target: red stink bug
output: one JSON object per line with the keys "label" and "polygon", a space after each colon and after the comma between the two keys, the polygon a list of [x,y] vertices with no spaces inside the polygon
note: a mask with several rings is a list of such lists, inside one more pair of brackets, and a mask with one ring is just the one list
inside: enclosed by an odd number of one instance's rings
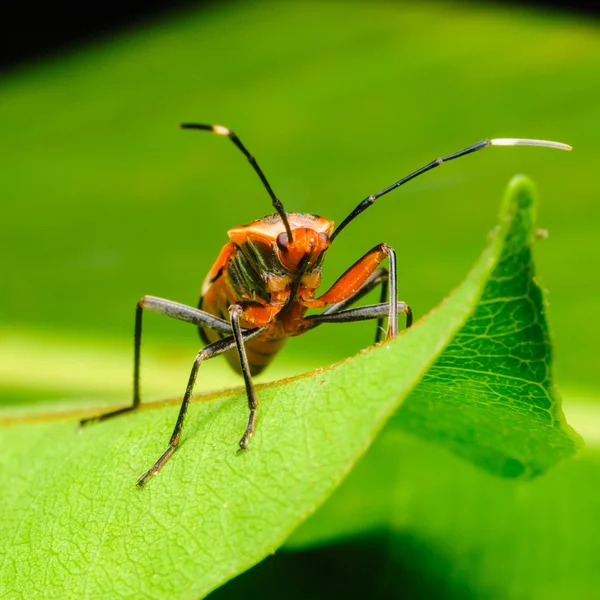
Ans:
{"label": "red stink bug", "polygon": [[[396,257],[394,250],[385,243],[375,246],[349,268],[325,293],[314,297],[321,280],[322,265],[325,253],[343,229],[380,197],[441,164],[492,145],[528,145],[570,150],[568,145],[551,141],[505,138],[485,140],[433,161],[378,192],[367,197],[335,228],[333,222],[317,215],[286,212],[256,161],[233,131],[219,125],[183,124],[181,128],[205,130],[229,138],[246,157],[266,188],[276,213],[228,231],[229,241],[223,248],[204,281],[197,309],[173,301],[146,295],[137,303],[134,339],[134,392],[131,406],[82,420],[81,424],[102,420],[134,410],[140,405],[140,356],[143,310],[150,310],[196,325],[205,344],[196,356],[169,446],[152,467],[137,480],[140,487],[163,467],[180,443],[182,428],[200,364],[205,360],[223,354],[244,379],[249,410],[247,426],[238,445],[245,450],[254,431],[258,403],[251,377],[264,369],[290,336],[297,336],[321,324],[377,319],[376,342],[380,340],[383,322],[387,318],[386,340],[397,335],[399,314],[406,314],[406,328],[412,324],[412,312],[407,304],[397,300]],[[348,308],[379,285],[381,294],[379,304]],[[319,315],[305,315],[310,308],[324,309]],[[387,257],[389,270],[379,266]]]}

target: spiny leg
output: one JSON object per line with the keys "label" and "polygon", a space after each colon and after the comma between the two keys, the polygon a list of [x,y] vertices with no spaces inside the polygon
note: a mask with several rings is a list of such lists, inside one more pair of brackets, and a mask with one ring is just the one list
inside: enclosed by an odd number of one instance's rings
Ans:
{"label": "spiny leg", "polygon": [[[396,255],[394,250],[390,247],[386,246],[389,264],[389,293],[388,300],[389,304],[388,323],[386,338],[387,339],[394,337],[398,334],[398,326],[397,322],[398,318],[397,294],[396,261]],[[377,324],[379,328],[381,322],[381,318]],[[378,341],[376,334],[376,341]]]}
{"label": "spiny leg", "polygon": [[[227,352],[237,346],[237,339],[233,336],[229,336],[210,344],[201,349],[198,353],[192,367],[178,416],[168,447],[155,464],[138,479],[138,486],[143,487],[149,478],[157,474],[172,455],[180,443],[183,426],[200,365],[203,361]],[[245,342],[255,337],[264,331],[264,328],[242,331],[238,326],[237,330],[241,341],[242,347]]]}
{"label": "spiny leg", "polygon": [[396,266],[396,253],[388,244],[383,243],[374,247],[342,274],[329,290],[316,299],[306,302],[307,306],[317,308],[332,304],[337,307],[346,305],[352,299],[361,297],[363,286],[370,282],[373,274],[381,262],[387,257],[390,265],[388,276],[389,284],[387,290],[388,300],[387,305],[389,309],[388,316],[388,323],[386,336],[388,339],[397,335],[398,331],[397,324],[397,289]]}
{"label": "spiny leg", "polygon": [[209,346],[199,352],[194,361],[184,396],[173,433],[170,440],[169,445],[165,451],[152,467],[138,478],[137,486],[143,487],[146,481],[160,471],[160,470],[169,459],[179,444],[184,421],[187,410],[197,375],[198,370],[203,360],[208,357],[206,350]]}
{"label": "spiny leg", "polygon": [[[376,325],[375,344],[380,343],[381,339],[383,328],[384,317],[382,315],[377,321]],[[386,303],[385,302],[388,292],[389,278],[382,281],[380,293],[380,304]]]}
{"label": "spiny leg", "polygon": [[154,311],[172,318],[209,328],[228,334],[232,332],[231,325],[227,322],[203,311],[169,300],[147,295],[137,303],[136,310],[134,333],[134,365],[133,400],[132,405],[92,417],[80,420],[80,426],[95,422],[99,422],[137,409],[141,403],[140,384],[140,357],[142,333],[142,318],[144,309]]}
{"label": "spiny leg", "polygon": [[[389,314],[389,304],[386,302],[380,304],[368,305],[327,314],[323,313],[316,315],[309,315],[304,319],[310,322],[314,327],[326,323],[346,323],[383,318]],[[411,327],[413,320],[413,316],[411,308],[404,302],[398,301],[396,306],[397,314],[406,314],[406,328]]]}
{"label": "spiny leg", "polygon": [[[319,314],[324,315],[338,312],[354,304],[368,293],[379,285],[381,285],[380,292],[380,304],[384,304],[388,294],[388,286],[389,274],[386,268],[378,268],[372,273],[359,290],[344,300],[335,304],[331,305]],[[376,328],[375,343],[377,344],[381,339],[381,334],[383,330],[383,322],[386,315],[382,315],[377,321]]]}
{"label": "spiny leg", "polygon": [[79,426],[84,426],[92,423],[99,422],[136,410],[140,404],[140,359],[141,339],[142,329],[143,299],[138,302],[136,309],[134,335],[134,363],[133,386],[133,401],[131,405],[118,409],[80,420]]}
{"label": "spiny leg", "polygon": [[228,308],[231,316],[231,324],[240,361],[241,368],[245,383],[247,399],[248,399],[249,417],[245,431],[239,443],[240,449],[245,450],[254,432],[256,419],[256,410],[258,406],[258,401],[252,380],[241,328],[239,323],[240,317],[244,311],[243,307],[237,303]]}
{"label": "spiny leg", "polygon": [[388,280],[388,271],[384,268],[377,268],[368,278],[362,286],[355,292],[343,300],[339,302],[330,305],[319,314],[329,314],[343,310],[351,306],[357,302],[371,291]]}

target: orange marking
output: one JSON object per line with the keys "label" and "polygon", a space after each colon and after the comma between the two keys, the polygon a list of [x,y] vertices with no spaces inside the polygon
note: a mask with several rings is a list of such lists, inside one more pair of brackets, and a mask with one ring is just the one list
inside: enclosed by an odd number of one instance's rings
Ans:
{"label": "orange marking", "polygon": [[236,253],[236,248],[234,244],[229,241],[222,249],[213,265],[206,276],[201,289],[201,295],[204,296],[211,285],[226,268],[230,258]]}
{"label": "orange marking", "polygon": [[244,308],[243,312],[240,316],[240,324],[245,328],[263,327],[269,324],[282,309],[285,305],[281,304],[277,305],[269,304],[263,305],[253,304]]}
{"label": "orange marking", "polygon": [[[246,225],[233,228],[228,231],[228,235],[231,241],[239,245],[243,245],[250,236],[254,239],[259,239],[264,242],[276,242],[278,235],[286,231],[281,218],[277,215],[270,215]],[[319,216],[300,213],[287,213],[287,217],[291,227],[293,235],[295,236],[295,230],[301,228],[306,228],[329,236],[333,230],[334,222]]]}
{"label": "orange marking", "polygon": [[302,298],[304,305],[313,308],[322,308],[330,304],[334,304],[344,300],[360,289],[369,277],[387,256],[387,246],[381,243],[360,259],[352,266],[332,285],[330,289],[318,298],[314,299],[306,298]]}

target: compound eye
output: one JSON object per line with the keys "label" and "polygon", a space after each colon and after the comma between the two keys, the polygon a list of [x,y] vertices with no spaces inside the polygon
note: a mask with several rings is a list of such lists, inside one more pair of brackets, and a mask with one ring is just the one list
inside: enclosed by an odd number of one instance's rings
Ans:
{"label": "compound eye", "polygon": [[278,247],[282,252],[286,253],[289,249],[287,245],[288,243],[288,237],[285,231],[279,234],[279,235],[276,242]]}

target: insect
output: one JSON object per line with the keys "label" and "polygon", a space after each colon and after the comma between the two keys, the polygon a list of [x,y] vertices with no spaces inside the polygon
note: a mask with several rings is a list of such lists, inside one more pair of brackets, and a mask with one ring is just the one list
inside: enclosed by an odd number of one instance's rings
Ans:
{"label": "insect", "polygon": [[[141,487],[165,465],[179,445],[184,421],[200,365],[205,360],[224,354],[231,365],[244,377],[249,414],[245,430],[239,444],[241,450],[246,449],[255,429],[258,403],[252,379],[268,365],[289,337],[299,335],[321,324],[351,322],[373,319],[377,321],[375,342],[380,341],[383,323],[387,319],[386,340],[397,335],[399,314],[405,315],[407,328],[412,324],[412,312],[409,305],[397,299],[396,252],[385,243],[378,244],[347,269],[324,294],[315,295],[320,284],[324,256],[339,234],[355,219],[378,199],[418,176],[444,163],[490,146],[528,145],[570,150],[568,145],[550,141],[508,138],[485,140],[431,162],[360,202],[336,228],[333,221],[317,215],[286,212],[258,164],[234,132],[220,125],[182,124],[181,128],[207,131],[229,138],[248,160],[269,194],[275,213],[228,231],[229,240],[222,249],[204,281],[198,308],[147,295],[137,303],[134,336],[134,388],[132,405],[81,421],[82,425],[95,421],[100,421],[135,410],[140,404],[140,356],[143,312],[149,310],[196,325],[205,345],[198,353],[193,364],[177,420],[168,447],[152,467],[137,480]],[[377,286],[380,290],[380,303],[349,308]],[[308,309],[324,309],[320,314],[305,315]],[[389,269],[379,266],[387,258]]]}

